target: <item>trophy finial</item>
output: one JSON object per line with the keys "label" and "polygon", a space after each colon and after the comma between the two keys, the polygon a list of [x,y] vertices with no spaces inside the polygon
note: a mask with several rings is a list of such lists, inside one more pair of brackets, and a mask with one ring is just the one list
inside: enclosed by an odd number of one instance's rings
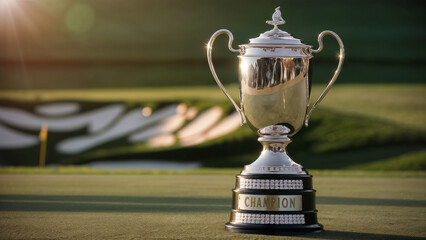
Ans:
{"label": "trophy finial", "polygon": [[278,6],[275,10],[275,11],[272,16],[272,20],[266,21],[266,23],[274,26],[274,28],[277,28],[277,25],[281,25],[285,23],[285,21],[282,17],[281,15],[280,6]]}

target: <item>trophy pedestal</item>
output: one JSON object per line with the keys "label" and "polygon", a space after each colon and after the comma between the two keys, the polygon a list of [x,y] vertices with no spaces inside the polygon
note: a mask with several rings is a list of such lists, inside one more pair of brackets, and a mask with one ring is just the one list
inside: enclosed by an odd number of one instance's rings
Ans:
{"label": "trophy pedestal", "polygon": [[[233,208],[231,214],[230,222],[226,223],[226,229],[233,232],[255,234],[280,235],[294,235],[298,234],[322,231],[323,227],[317,220],[317,211],[315,207],[315,190],[312,189],[312,176],[305,173],[299,174],[261,174],[237,175],[236,187],[233,191]],[[268,167],[279,172],[280,167]]]}
{"label": "trophy pedestal", "polygon": [[235,189],[233,189],[233,205],[230,220],[226,225],[226,229],[230,231],[244,233],[278,235],[290,235],[313,232],[320,232],[324,227],[317,222],[317,211],[315,205],[315,190],[313,189],[312,176],[305,171],[302,166],[294,162],[287,154],[286,147],[292,140],[287,136],[289,129],[284,126],[275,125],[265,128],[260,131],[261,136],[258,140],[263,144],[263,150],[257,160],[250,165],[246,165],[241,174],[237,176]]}
{"label": "trophy pedestal", "polygon": [[[248,44],[239,45],[240,49],[232,49],[233,35],[228,29],[220,29],[214,33],[207,44],[207,58],[209,66],[215,81],[240,115],[242,125],[247,123],[251,129],[259,134],[259,140],[263,146],[263,151],[257,160],[246,167],[237,178],[236,187],[233,191],[233,207],[230,222],[226,224],[226,229],[234,232],[287,235],[310,232],[320,232],[323,226],[317,223],[317,211],[315,207],[315,192],[312,188],[312,176],[307,174],[303,167],[292,160],[286,153],[286,147],[291,141],[289,137],[297,133],[303,126],[303,121],[308,127],[308,121],[313,111],[326,95],[336,80],[341,70],[345,55],[343,42],[337,34],[328,30],[321,32],[318,38],[319,45],[318,49],[312,49],[312,46],[303,44],[301,40],[284,31],[280,30],[277,26],[285,23],[278,6],[268,24],[275,25],[272,30],[262,33],[256,38],[252,38]],[[312,53],[320,53],[323,48],[322,38],[326,35],[331,35],[336,39],[340,47],[338,66],[332,78],[324,91],[309,111],[310,96],[312,82],[311,75],[311,66]],[[240,61],[239,74],[240,106],[232,99],[219,79],[214,68],[212,60],[212,47],[215,40],[220,34],[227,34],[229,38],[228,49],[232,52],[238,52]]]}

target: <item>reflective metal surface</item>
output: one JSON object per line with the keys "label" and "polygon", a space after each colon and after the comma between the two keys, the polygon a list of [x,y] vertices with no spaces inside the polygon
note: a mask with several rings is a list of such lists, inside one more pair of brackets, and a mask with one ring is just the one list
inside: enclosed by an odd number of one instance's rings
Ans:
{"label": "reflective metal surface", "polygon": [[275,125],[283,125],[290,129],[289,136],[293,135],[302,128],[309,100],[309,85],[310,78],[309,71],[309,56],[302,58],[274,58],[250,57],[240,56],[240,98],[242,109],[246,117],[248,125],[256,132],[268,126]]}
{"label": "reflective metal surface", "polygon": [[333,76],[328,85],[324,91],[315,103],[309,112],[306,116],[305,122],[305,126],[308,126],[308,122],[311,115],[313,111],[319,103],[320,103],[336,80],[341,70],[345,56],[345,52],[344,45],[342,41],[338,35],[332,31],[327,30],[322,32],[321,32],[319,36],[318,35],[319,48],[315,50],[312,50],[313,53],[318,53],[322,51],[323,47],[323,42],[322,40],[325,35],[330,35],[334,37],[337,41],[339,45],[340,49],[339,54],[339,61],[338,66]]}
{"label": "reflective metal surface", "polygon": [[260,174],[306,174],[302,166],[293,161],[287,154],[287,145],[292,141],[288,136],[291,130],[287,127],[282,125],[273,125],[265,127],[259,130],[258,134],[262,136],[257,139],[263,146],[263,150],[257,160],[250,165],[246,165],[244,169],[241,173],[241,175],[248,175],[253,173]]}
{"label": "reflective metal surface", "polygon": [[[246,123],[261,136],[259,140],[263,146],[263,151],[257,160],[244,168],[241,175],[256,174],[304,174],[302,166],[296,163],[287,155],[286,147],[291,141],[289,137],[297,133],[302,127],[304,123],[308,127],[308,121],[313,111],[325,96],[336,80],[341,70],[345,54],[343,43],[337,34],[331,31],[324,31],[318,36],[319,48],[314,51],[310,45],[306,45],[299,39],[295,38],[290,34],[278,28],[277,26],[285,23],[278,6],[268,24],[275,26],[272,30],[261,33],[259,37],[250,39],[250,43],[239,45],[240,49],[232,49],[233,35],[229,30],[223,29],[216,31],[212,36],[207,46],[207,59],[213,76],[218,85],[240,115],[242,124]],[[310,74],[312,53],[319,53],[323,48],[322,38],[326,35],[330,35],[336,38],[340,46],[339,63],[335,73],[324,91],[308,113],[310,98],[310,90],[312,83]],[[228,47],[231,52],[238,52],[240,61],[239,66],[240,101],[240,106],[231,98],[217,76],[212,61],[212,46],[215,39],[222,34],[227,34],[229,38]]]}
{"label": "reflective metal surface", "polygon": [[[315,192],[312,188],[312,176],[308,175],[302,166],[293,161],[287,153],[287,146],[291,141],[290,137],[297,133],[307,123],[312,112],[327,93],[339,75],[344,57],[344,49],[342,41],[334,32],[324,31],[318,36],[319,48],[315,50],[290,34],[282,30],[277,26],[286,23],[278,6],[272,16],[267,23],[275,27],[271,30],[261,33],[258,37],[250,39],[248,44],[239,45],[240,49],[232,49],[233,35],[229,30],[221,29],[214,33],[207,46],[207,58],[213,77],[223,92],[240,114],[242,124],[247,123],[259,136],[258,141],[263,145],[263,149],[259,157],[251,165],[246,165],[237,179],[236,187],[233,191],[233,208],[230,221],[225,225],[227,230],[242,233],[271,234],[284,235],[305,232],[319,232],[324,228],[318,223],[315,206]],[[312,53],[319,53],[323,47],[322,38],[326,35],[331,35],[335,37],[340,46],[339,64],[335,73],[325,90],[307,114],[310,101],[310,92],[312,83],[310,74]],[[228,47],[231,52],[239,52],[239,67],[240,107],[232,99],[220,81],[214,69],[212,61],[212,46],[215,38],[224,33],[229,36]]]}
{"label": "reflective metal surface", "polygon": [[241,119],[241,125],[245,124],[246,122],[245,117],[241,109],[227,92],[225,88],[219,79],[214,68],[214,66],[212,60],[212,50],[213,44],[215,40],[219,35],[223,34],[227,34],[229,38],[228,45],[228,49],[232,52],[239,52],[242,50],[232,48],[233,39],[234,39],[232,34],[229,30],[225,29],[221,29],[217,31],[211,36],[211,37],[207,45],[207,58],[209,66],[209,67],[216,82],[223,92],[233,105],[236,110],[240,115]]}

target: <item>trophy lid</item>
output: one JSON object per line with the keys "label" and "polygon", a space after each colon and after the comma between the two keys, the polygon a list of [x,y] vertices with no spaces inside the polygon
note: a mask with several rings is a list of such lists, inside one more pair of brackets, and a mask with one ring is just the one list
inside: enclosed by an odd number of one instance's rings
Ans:
{"label": "trophy lid", "polygon": [[281,15],[280,7],[277,7],[274,12],[272,16],[272,20],[266,21],[266,23],[275,26],[272,30],[262,33],[259,37],[250,39],[250,43],[244,46],[252,46],[285,45],[291,45],[295,46],[300,45],[300,47],[308,47],[307,45],[303,44],[301,40],[293,37],[292,35],[278,28],[278,25],[284,24],[285,22]]}

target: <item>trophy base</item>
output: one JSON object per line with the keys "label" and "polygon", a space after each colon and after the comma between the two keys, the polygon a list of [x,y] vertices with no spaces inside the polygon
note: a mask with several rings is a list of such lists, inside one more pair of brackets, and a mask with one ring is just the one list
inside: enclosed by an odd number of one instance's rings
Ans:
{"label": "trophy base", "polygon": [[281,235],[285,236],[298,235],[312,233],[318,233],[323,230],[323,226],[320,224],[305,225],[299,226],[298,225],[292,226],[285,226],[281,225],[273,226],[266,225],[250,224],[234,224],[229,222],[225,224],[225,228],[229,231],[239,233],[251,234],[274,235]]}
{"label": "trophy base", "polygon": [[251,164],[246,166],[236,180],[236,186],[233,190],[233,203],[230,221],[225,225],[227,230],[235,232],[244,233],[276,235],[292,235],[305,233],[320,232],[324,228],[317,222],[317,211],[315,205],[315,191],[312,184],[312,176],[305,171],[302,166],[296,163],[287,155],[286,147],[292,140],[286,135],[290,132],[289,128],[282,125],[272,125],[259,130],[260,137],[258,140],[263,144],[263,150],[259,157]]}
{"label": "trophy base", "polygon": [[317,211],[315,205],[315,191],[312,187],[312,176],[303,171],[303,173],[297,174],[250,174],[237,176],[236,187],[233,191],[233,205],[230,220],[225,226],[228,231],[251,234],[280,235],[297,235],[307,233],[311,233],[322,232],[323,226],[317,222]]}

